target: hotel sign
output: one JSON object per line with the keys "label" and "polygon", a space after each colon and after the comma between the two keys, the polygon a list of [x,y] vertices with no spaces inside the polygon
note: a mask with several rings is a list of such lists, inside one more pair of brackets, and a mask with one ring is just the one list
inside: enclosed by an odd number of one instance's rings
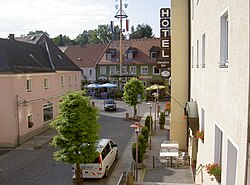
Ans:
{"label": "hotel sign", "polygon": [[157,58],[157,63],[156,61],[157,68],[164,69],[166,69],[170,67],[171,65],[171,31],[171,13],[170,8],[161,8],[160,11],[160,43],[160,57]]}

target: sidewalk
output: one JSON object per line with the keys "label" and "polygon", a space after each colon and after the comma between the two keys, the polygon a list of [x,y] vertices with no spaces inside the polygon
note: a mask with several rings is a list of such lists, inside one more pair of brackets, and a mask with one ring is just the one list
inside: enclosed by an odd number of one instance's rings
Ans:
{"label": "sidewalk", "polygon": [[[139,181],[133,183],[136,185],[151,184],[151,185],[155,184],[162,185],[173,185],[171,184],[180,185],[194,185],[192,172],[190,167],[182,168],[177,168],[165,167],[165,165],[161,164],[158,157],[160,150],[160,144],[165,140],[169,140],[169,125],[167,124],[163,130],[160,130],[158,123],[155,131],[154,129],[152,133],[151,150],[148,150],[144,169],[139,169],[138,173],[138,177]],[[132,159],[131,149],[132,147],[132,143],[136,142],[135,133],[126,148],[108,182],[107,185],[115,185],[119,182],[119,178],[120,178],[123,172],[127,171],[129,167],[129,163]],[[146,116],[150,114],[147,113],[146,112],[140,122],[144,125]]]}

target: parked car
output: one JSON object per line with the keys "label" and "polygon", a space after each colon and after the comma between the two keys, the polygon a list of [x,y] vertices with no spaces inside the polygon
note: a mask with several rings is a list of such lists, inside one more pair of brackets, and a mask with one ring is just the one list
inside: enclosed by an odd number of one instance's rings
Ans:
{"label": "parked car", "polygon": [[106,99],[108,100],[104,100],[104,109],[105,111],[110,110],[116,110],[117,106],[116,108],[116,102],[112,99]]}
{"label": "parked car", "polygon": [[[108,172],[114,161],[118,159],[118,151],[117,144],[116,144],[110,139],[101,139],[97,145],[98,157],[91,163],[82,164],[80,165],[82,173],[82,178],[101,178],[106,177],[108,176]],[[75,169],[75,165],[73,168],[73,175],[74,177]]]}

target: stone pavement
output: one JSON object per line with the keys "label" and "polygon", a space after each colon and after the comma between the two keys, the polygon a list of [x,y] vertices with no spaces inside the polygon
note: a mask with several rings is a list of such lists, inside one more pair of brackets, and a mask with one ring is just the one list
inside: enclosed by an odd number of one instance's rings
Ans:
{"label": "stone pavement", "polygon": [[[152,184],[165,185],[194,185],[194,182],[191,167],[174,168],[167,167],[159,161],[160,144],[164,141],[169,139],[169,124],[167,124],[163,130],[160,130],[158,123],[156,129],[152,133],[151,150],[148,150],[147,155],[145,160],[145,164],[144,168],[138,170],[138,182],[133,181],[133,184],[138,185],[149,184],[154,185]],[[135,133],[126,148],[108,182],[107,185],[116,185],[119,181],[123,172],[127,171],[129,167],[130,163],[132,159],[132,155],[131,151],[132,145],[136,140]],[[145,113],[143,117],[140,122],[143,124],[145,123],[145,117],[150,114]],[[166,121],[169,123],[169,120]]]}

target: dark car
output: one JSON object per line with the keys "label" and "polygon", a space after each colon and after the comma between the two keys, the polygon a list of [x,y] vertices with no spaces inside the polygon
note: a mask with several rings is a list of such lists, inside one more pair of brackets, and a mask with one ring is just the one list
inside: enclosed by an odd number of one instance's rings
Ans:
{"label": "dark car", "polygon": [[107,110],[116,110],[116,102],[112,99],[106,99],[108,100],[104,100],[104,108],[105,112]]}

